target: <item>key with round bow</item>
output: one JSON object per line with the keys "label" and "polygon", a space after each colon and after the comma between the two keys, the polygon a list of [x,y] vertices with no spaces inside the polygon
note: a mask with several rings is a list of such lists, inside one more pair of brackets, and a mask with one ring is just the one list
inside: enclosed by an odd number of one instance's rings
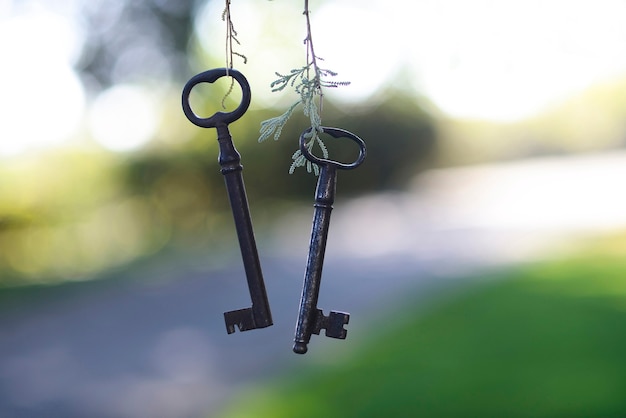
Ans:
{"label": "key with round bow", "polygon": [[[236,327],[243,331],[271,326],[273,323],[264,281],[256,245],[242,173],[241,157],[234,145],[229,130],[228,125],[241,118],[248,108],[251,98],[251,93],[249,83],[242,73],[234,69],[218,68],[203,72],[193,77],[188,81],[183,90],[182,101],[183,110],[187,118],[194,124],[200,127],[217,129],[219,148],[219,154],[218,159],[225,182],[234,220],[242,257],[249,291],[252,302],[251,307],[225,312],[224,317],[228,334],[234,333]],[[189,97],[193,88],[200,83],[213,83],[218,79],[227,76],[233,77],[241,87],[242,93],[242,98],[238,107],[233,112],[218,112],[207,118],[203,118],[196,115],[191,108]]]}

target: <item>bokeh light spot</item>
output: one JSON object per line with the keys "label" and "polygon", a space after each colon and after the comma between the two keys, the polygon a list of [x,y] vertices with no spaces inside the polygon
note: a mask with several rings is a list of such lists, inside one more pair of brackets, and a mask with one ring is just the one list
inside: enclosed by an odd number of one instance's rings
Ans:
{"label": "bokeh light spot", "polygon": [[91,110],[89,125],[94,139],[102,146],[113,151],[130,151],[138,148],[146,144],[156,132],[158,125],[158,110],[154,99],[141,87],[129,85],[117,85],[101,93],[95,101]]}

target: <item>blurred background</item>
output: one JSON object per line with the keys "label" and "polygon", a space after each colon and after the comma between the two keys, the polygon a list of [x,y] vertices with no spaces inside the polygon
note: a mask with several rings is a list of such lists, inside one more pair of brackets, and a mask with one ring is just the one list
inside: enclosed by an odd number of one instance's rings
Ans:
{"label": "blurred background", "polygon": [[[180,107],[181,88],[190,77],[206,69],[225,66],[224,2],[216,0],[67,0],[0,0],[0,416],[14,417],[399,416],[623,416],[626,412],[626,363],[621,355],[626,347],[626,233],[626,1],[423,0],[388,3],[378,0],[310,1],[314,43],[324,65],[352,84],[325,91],[323,124],[350,130],[366,140],[369,158],[358,170],[340,174],[319,307],[352,312],[348,340],[336,341],[314,336],[307,356],[293,355],[291,345],[307,251],[316,178],[303,169],[287,174],[300,132],[309,125],[298,109],[277,141],[257,142],[260,121],[279,115],[298,98],[291,92],[271,93],[270,84],[277,75],[305,65],[303,2],[234,0],[230,11],[247,64],[235,57],[235,66],[250,80],[253,101],[246,115],[230,128],[240,154],[275,326],[226,336],[221,313],[250,305],[231,215],[217,161],[216,133],[187,122]],[[204,116],[219,110],[229,82],[199,87],[192,104]],[[351,148],[331,147],[331,156],[350,158]],[[236,90],[225,106],[235,108],[239,94]]]}

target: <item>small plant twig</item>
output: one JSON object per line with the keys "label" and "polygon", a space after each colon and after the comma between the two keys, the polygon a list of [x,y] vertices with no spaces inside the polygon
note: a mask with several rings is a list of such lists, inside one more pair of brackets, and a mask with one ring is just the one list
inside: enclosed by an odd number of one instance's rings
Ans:
{"label": "small plant twig", "polygon": [[[318,61],[324,60],[315,54],[310,19],[309,0],[304,0],[304,13],[306,20],[307,35],[304,40],[306,47],[306,65],[300,68],[293,69],[287,74],[275,73],[279,78],[270,84],[273,92],[281,91],[288,87],[292,87],[299,97],[282,115],[266,120],[261,123],[259,143],[273,135],[274,140],[278,140],[285,125],[297,106],[302,105],[304,115],[309,117],[312,130],[306,135],[310,140],[305,144],[310,150],[316,144],[321,148],[324,158],[328,158],[328,151],[318,134],[322,132],[321,123],[321,116],[323,105],[323,88],[334,88],[351,84],[346,81],[332,81],[327,79],[338,74],[331,70],[318,67]],[[313,172],[318,176],[320,167],[306,160],[299,149],[292,156],[293,162],[289,170],[290,174],[294,172],[296,168],[306,165],[308,172]]]}

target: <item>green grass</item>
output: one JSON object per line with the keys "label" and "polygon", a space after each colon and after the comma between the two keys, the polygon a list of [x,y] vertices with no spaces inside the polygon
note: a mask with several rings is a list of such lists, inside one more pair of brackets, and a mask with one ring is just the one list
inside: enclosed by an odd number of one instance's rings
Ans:
{"label": "green grass", "polygon": [[414,308],[412,314],[403,314],[405,320],[357,349],[349,357],[333,363],[297,369],[271,382],[263,382],[263,389],[255,388],[245,397],[237,396],[219,417],[297,418],[316,417],[482,417],[626,417],[626,257],[620,257],[587,257],[526,267],[501,273],[441,300],[428,310]]}

